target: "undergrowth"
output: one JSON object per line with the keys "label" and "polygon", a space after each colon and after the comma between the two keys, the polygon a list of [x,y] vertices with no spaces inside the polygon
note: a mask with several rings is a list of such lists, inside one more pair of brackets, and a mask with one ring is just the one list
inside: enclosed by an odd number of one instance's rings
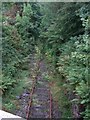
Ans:
{"label": "undergrowth", "polygon": [[67,92],[65,86],[64,87],[64,82],[65,82],[61,75],[57,73],[54,71],[54,67],[52,66],[53,65],[47,62],[48,66],[48,72],[43,75],[45,79],[45,80],[49,81],[50,86],[51,88],[52,96],[55,102],[56,101],[57,102],[59,109],[61,113],[61,118],[72,118],[71,104],[67,96]]}
{"label": "undergrowth", "polygon": [[15,88],[12,87],[10,91],[9,91],[4,95],[2,96],[3,102],[2,101],[3,110],[13,113],[15,113],[13,112],[17,109],[19,109],[19,104],[17,98],[17,96],[20,96],[23,92],[25,89],[30,89],[30,84],[28,84],[29,82],[28,73],[29,75],[28,71],[23,71],[22,73],[22,77],[16,81],[18,81],[18,83],[13,87]]}

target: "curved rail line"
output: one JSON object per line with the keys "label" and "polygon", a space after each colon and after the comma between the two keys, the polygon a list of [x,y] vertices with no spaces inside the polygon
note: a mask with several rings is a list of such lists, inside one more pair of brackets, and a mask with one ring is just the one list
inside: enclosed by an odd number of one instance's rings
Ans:
{"label": "curved rail line", "polygon": [[[31,116],[32,107],[31,109],[33,101],[33,96],[35,88],[37,83],[36,84],[37,80],[37,78],[38,74],[35,79],[34,81],[33,79],[32,87],[30,95],[30,99],[29,97],[30,100],[29,100],[26,112],[26,119],[28,120]],[[49,86],[49,93],[48,91],[49,99],[49,113],[48,114],[49,118],[52,118],[52,97],[50,89],[50,83]],[[39,63],[38,66],[39,68]]]}

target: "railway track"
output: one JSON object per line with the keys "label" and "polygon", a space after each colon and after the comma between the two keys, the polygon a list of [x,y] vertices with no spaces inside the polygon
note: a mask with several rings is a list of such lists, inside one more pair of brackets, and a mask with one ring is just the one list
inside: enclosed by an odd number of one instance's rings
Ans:
{"label": "railway track", "polygon": [[52,95],[50,89],[50,85],[48,81],[45,79],[45,75],[48,71],[48,68],[47,70],[46,65],[44,61],[40,61],[38,62],[36,58],[32,57],[31,56],[30,63],[30,87],[31,85],[30,89],[25,89],[23,93],[20,95],[18,99],[19,103],[19,108],[20,106],[19,110],[17,109],[15,114],[24,118],[28,120],[31,118],[59,118],[61,117],[61,113],[59,112],[58,105],[57,106],[54,100],[53,102]]}
{"label": "railway track", "polygon": [[[49,86],[47,81],[45,81],[41,74],[42,73],[40,73],[36,75],[34,81],[33,79],[32,88],[30,94],[29,100],[26,112],[26,119],[33,118],[52,118],[52,97],[50,89],[50,86]],[[37,71],[41,70],[41,72],[43,68],[41,68],[41,64],[42,63],[38,62]]]}
{"label": "railway track", "polygon": [[[53,99],[53,94],[51,94],[50,88],[52,85],[46,80],[45,79],[45,75],[43,76],[44,73],[48,73],[50,72],[50,68],[49,71],[46,67],[46,63],[43,60],[38,62],[37,61],[34,57],[31,57],[30,62],[30,78],[28,80],[29,88],[24,88],[24,91],[18,96],[16,96],[16,97],[18,101],[17,107],[18,106],[16,110],[13,114],[14,114],[21,117],[26,119],[29,120],[31,118],[61,118],[63,112],[62,110],[62,114],[59,110],[58,102],[54,100]],[[73,106],[75,106],[74,104]]]}

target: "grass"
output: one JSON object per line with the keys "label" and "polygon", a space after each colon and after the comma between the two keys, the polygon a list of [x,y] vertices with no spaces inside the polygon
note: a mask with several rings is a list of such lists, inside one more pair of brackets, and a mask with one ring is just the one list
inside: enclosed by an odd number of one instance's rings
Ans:
{"label": "grass", "polygon": [[45,76],[45,79],[49,81],[51,86],[51,90],[53,97],[54,100],[58,102],[58,105],[60,110],[62,114],[62,116],[60,117],[65,118],[71,118],[72,117],[71,104],[69,100],[68,99],[66,91],[66,87],[64,86],[65,82],[65,81],[62,77],[61,75],[56,73],[54,67],[53,69],[53,65],[50,63],[48,63],[48,71],[49,71],[47,76]]}
{"label": "grass", "polygon": [[[64,86],[63,85],[62,80],[60,80],[60,77],[59,74],[55,82],[51,88],[53,94],[53,98],[57,101],[58,101],[58,103],[60,110],[62,113],[62,118],[66,117],[67,118],[72,116],[71,110],[71,106],[70,102],[67,97],[66,94],[66,90]],[[54,77],[53,79],[55,79]]]}
{"label": "grass", "polygon": [[16,96],[20,96],[21,94],[22,92],[23,94],[24,89],[30,89],[32,84],[31,82],[30,84],[30,81],[28,77],[28,73],[29,75],[28,71],[24,71],[23,70],[21,79],[16,80],[19,82],[14,86],[16,87],[12,88],[8,91],[7,92],[4,96],[3,94],[3,102],[2,103],[3,109],[9,112],[13,113],[15,110],[15,109],[19,109],[19,104],[17,99]]}
{"label": "grass", "polygon": [[63,86],[64,82],[62,78],[58,73],[56,77],[55,75],[52,79],[53,82],[54,80],[53,86],[52,84],[51,88],[53,95],[53,97],[55,101],[58,101],[58,105],[62,114],[62,116],[60,117],[65,118],[72,117],[71,105],[70,101],[69,101],[67,96],[66,93],[66,88]]}

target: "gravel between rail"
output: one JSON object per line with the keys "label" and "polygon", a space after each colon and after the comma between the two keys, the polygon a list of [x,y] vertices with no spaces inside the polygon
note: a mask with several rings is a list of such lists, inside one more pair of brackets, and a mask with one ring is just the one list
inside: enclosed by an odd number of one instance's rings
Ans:
{"label": "gravel between rail", "polygon": [[[26,118],[27,114],[29,114],[28,117],[29,118],[61,118],[61,113],[60,113],[58,105],[55,103],[53,99],[50,99],[51,92],[50,89],[49,83],[44,77],[48,70],[46,66],[46,64],[44,60],[37,61],[33,56],[30,60],[30,80],[32,83],[33,85],[33,82],[36,78],[36,83],[35,81],[32,97],[31,95],[31,91],[30,91],[26,89],[24,91],[18,98],[19,103],[20,107],[17,111],[16,109],[16,115],[20,116],[24,118]],[[31,99],[31,104],[29,107],[29,102]],[[27,108],[29,108],[29,109],[27,112]]]}

